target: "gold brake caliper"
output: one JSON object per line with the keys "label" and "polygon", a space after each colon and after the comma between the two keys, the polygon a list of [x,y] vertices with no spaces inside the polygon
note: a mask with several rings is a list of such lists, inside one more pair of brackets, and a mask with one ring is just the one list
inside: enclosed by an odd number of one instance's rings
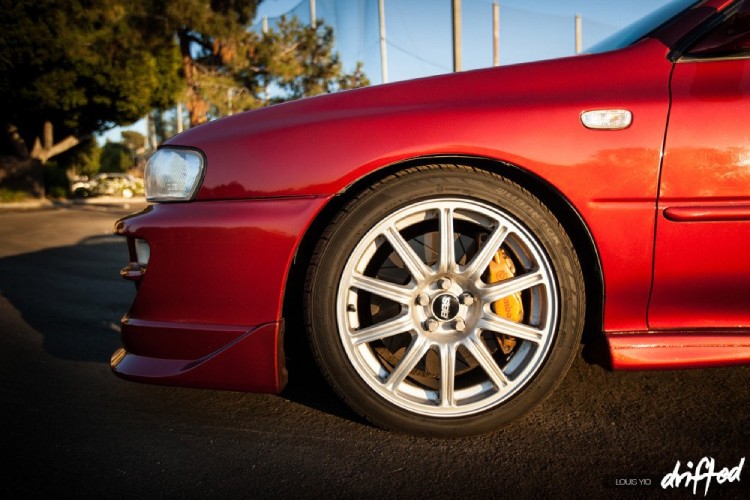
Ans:
{"label": "gold brake caliper", "polygon": [[[499,316],[514,322],[521,322],[524,313],[522,300],[520,291],[497,300],[491,306],[494,312]],[[488,280],[490,284],[499,282],[514,277],[516,272],[514,263],[503,249],[499,249],[490,263]],[[497,339],[503,353],[507,355],[512,351],[516,344],[516,340],[512,337],[497,333]]]}

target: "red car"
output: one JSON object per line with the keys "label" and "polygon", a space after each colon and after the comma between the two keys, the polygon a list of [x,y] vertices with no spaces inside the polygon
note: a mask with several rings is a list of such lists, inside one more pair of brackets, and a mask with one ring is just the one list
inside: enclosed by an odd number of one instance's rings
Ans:
{"label": "red car", "polygon": [[331,386],[353,409],[383,428],[424,435],[454,436],[488,432],[528,413],[560,383],[583,343],[605,339],[613,369],[660,369],[742,364],[750,362],[750,18],[750,0],[676,0],[580,56],[434,77],[344,92],[261,109],[194,128],[167,141],[151,159],[146,170],[147,210],[118,221],[115,231],[128,239],[131,262],[121,273],[138,286],[136,299],[122,322],[123,347],[112,356],[112,369],[121,377],[137,381],[221,389],[278,393],[287,381],[284,346],[309,342],[313,355]]}

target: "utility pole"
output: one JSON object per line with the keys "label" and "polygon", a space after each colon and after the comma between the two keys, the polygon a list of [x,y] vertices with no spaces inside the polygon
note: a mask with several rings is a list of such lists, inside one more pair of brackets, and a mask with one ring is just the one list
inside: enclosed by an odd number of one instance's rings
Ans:
{"label": "utility pole", "polygon": [[387,54],[385,19],[384,6],[384,0],[378,0],[378,11],[379,17],[380,39],[381,67],[382,83],[388,83]]}
{"label": "utility pole", "polygon": [[310,14],[311,20],[310,24],[313,29],[317,29],[316,22],[316,5],[315,0],[310,0]]}
{"label": "utility pole", "polygon": [[576,14],[575,19],[575,53],[577,54],[581,52],[582,48],[582,20],[580,14]]}
{"label": "utility pole", "polygon": [[499,33],[500,11],[500,7],[498,3],[494,2],[492,6],[493,18],[493,66],[499,66],[500,64],[499,60],[500,52]]}
{"label": "utility pole", "polygon": [[453,33],[453,71],[458,72],[462,70],[462,59],[461,54],[462,50],[461,45],[461,0],[452,0]]}
{"label": "utility pole", "polygon": [[181,133],[184,129],[183,120],[183,105],[181,101],[178,101],[177,104],[176,112],[177,124],[176,123],[177,129],[177,133]]}
{"label": "utility pole", "polygon": [[147,142],[150,147],[150,150],[156,150],[158,143],[156,135],[156,128],[155,117],[148,114],[146,116]]}
{"label": "utility pole", "polygon": [[[270,103],[269,88],[269,84],[267,78],[268,77],[264,77],[264,99],[266,104]],[[262,25],[261,29],[264,36],[268,34],[269,28],[268,19],[265,15],[262,19]]]}

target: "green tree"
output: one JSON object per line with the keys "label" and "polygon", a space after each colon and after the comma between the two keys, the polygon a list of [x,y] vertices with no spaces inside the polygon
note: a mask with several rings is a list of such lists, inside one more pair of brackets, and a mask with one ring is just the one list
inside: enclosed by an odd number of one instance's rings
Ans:
{"label": "green tree", "polygon": [[127,172],[134,164],[134,158],[133,153],[126,145],[119,143],[107,142],[102,148],[100,159],[100,172],[116,173],[123,172]]}
{"label": "green tree", "polygon": [[146,148],[146,137],[142,134],[136,131],[130,130],[121,131],[122,143],[136,154],[140,154],[144,152]]}
{"label": "green tree", "polygon": [[[353,74],[344,74],[337,54],[333,52],[333,30],[320,20],[316,29],[301,24],[296,18],[289,20],[282,18],[277,29],[261,35],[248,30],[259,2],[254,0],[176,0],[167,3],[153,2],[152,17],[159,20],[158,29],[175,34],[178,41],[182,58],[182,69],[186,87],[185,99],[191,126],[197,125],[209,119],[263,106],[271,102],[293,99],[370,84],[359,65]],[[268,99],[267,89],[274,87],[278,91],[274,99]]]}
{"label": "green tree", "polygon": [[83,138],[116,125],[134,122],[153,107],[166,107],[173,102],[179,86],[179,53],[174,45],[164,44],[160,37],[141,30],[140,25],[145,13],[141,4],[144,0],[84,0],[60,2],[56,0],[0,0],[0,93],[5,121],[3,151],[24,158],[30,157],[43,162],[75,145]]}
{"label": "green tree", "polygon": [[42,164],[74,147],[94,134],[118,125],[134,122],[154,107],[167,107],[174,101],[180,86],[180,54],[175,46],[162,43],[161,38],[141,30],[145,0],[0,0],[0,104],[3,110],[0,128],[0,183],[29,191],[38,196],[43,196],[45,181],[59,195],[61,179],[66,177],[62,164],[42,168]]}
{"label": "green tree", "polygon": [[[249,26],[255,15],[259,0],[158,0],[150,3],[148,18],[153,20],[145,25],[152,33],[161,33],[163,43],[168,46],[174,45],[172,40],[177,39],[182,62],[182,74],[185,84],[185,98],[191,125],[196,125],[207,121],[211,105],[206,97],[217,89],[210,80],[218,78],[224,71],[224,67],[231,62],[239,44],[247,40]],[[221,80],[218,85],[223,86],[225,82]]]}
{"label": "green tree", "polygon": [[210,118],[269,104],[267,88],[278,89],[274,102],[368,84],[360,66],[351,74],[343,74],[338,55],[332,52],[333,31],[321,22],[316,30],[294,20],[282,20],[277,30],[261,36],[248,30],[260,0],[43,0],[0,0],[0,96],[3,114],[0,126],[0,175],[0,183],[6,182],[5,172],[23,171],[7,159],[12,157],[32,171],[41,172],[40,165],[74,147],[93,134],[133,122],[155,109],[153,120],[164,136],[171,131],[169,123],[156,123],[177,99],[185,99],[192,126]]}
{"label": "green tree", "polygon": [[[271,30],[265,34],[254,49],[254,53],[248,53],[244,68],[240,67],[237,72],[246,86],[252,88],[275,86],[280,92],[271,101],[278,102],[369,85],[369,81],[364,74],[360,62],[352,74],[342,73],[342,65],[338,54],[333,51],[334,35],[331,27],[319,20],[315,29],[302,25],[297,18],[287,19],[282,16],[275,30]],[[256,60],[255,66],[251,62],[253,56]]]}
{"label": "green tree", "polygon": [[58,168],[72,176],[86,176],[91,177],[99,172],[102,149],[93,137],[88,137],[81,140],[78,145],[63,153],[55,157],[55,162]]}

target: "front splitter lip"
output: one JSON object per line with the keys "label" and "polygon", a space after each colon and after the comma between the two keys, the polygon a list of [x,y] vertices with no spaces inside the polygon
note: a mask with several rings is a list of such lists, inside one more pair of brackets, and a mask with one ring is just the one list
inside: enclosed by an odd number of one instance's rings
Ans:
{"label": "front splitter lip", "polygon": [[174,359],[150,357],[136,354],[121,348],[114,352],[111,358],[111,368],[116,375],[124,379],[146,383],[268,393],[279,393],[287,383],[287,373],[283,365],[283,322],[273,322],[253,328],[232,341],[211,353],[196,359]]}

